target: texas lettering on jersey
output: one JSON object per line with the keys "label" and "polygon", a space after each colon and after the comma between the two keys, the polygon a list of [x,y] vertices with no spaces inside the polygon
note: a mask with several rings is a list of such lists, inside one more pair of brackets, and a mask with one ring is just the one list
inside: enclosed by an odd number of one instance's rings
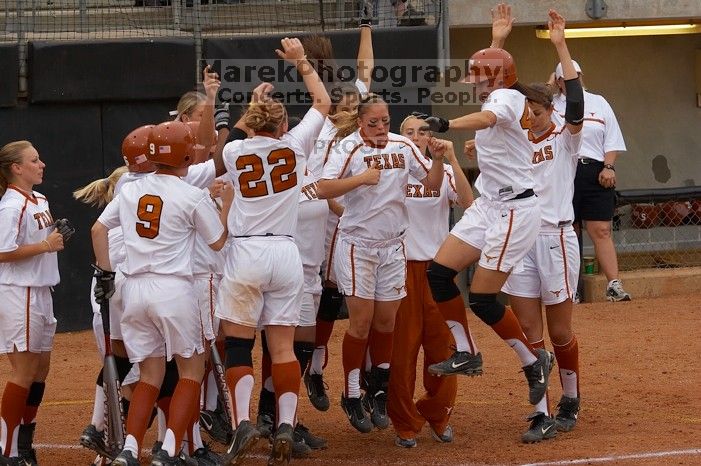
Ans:
{"label": "texas lettering on jersey", "polygon": [[37,222],[39,230],[43,229],[54,224],[54,220],[49,210],[44,211],[36,213],[33,216]]}
{"label": "texas lettering on jersey", "polygon": [[395,169],[405,169],[405,163],[404,154],[400,153],[392,153],[390,154],[381,154],[370,156],[365,156],[363,159],[369,168],[372,161],[376,162],[376,168],[380,170]]}
{"label": "texas lettering on jersey", "polygon": [[436,197],[440,197],[440,190],[427,189],[424,185],[420,184],[406,184],[406,197],[411,198],[421,198]]}
{"label": "texas lettering on jersey", "polygon": [[532,163],[537,164],[543,162],[547,160],[552,160],[554,155],[553,151],[553,147],[550,145],[548,145],[535,152],[533,158]]}

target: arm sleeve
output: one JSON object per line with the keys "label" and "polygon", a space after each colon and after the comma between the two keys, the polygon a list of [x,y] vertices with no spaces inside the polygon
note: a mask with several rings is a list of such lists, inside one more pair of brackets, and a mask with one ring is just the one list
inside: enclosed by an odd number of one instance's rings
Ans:
{"label": "arm sleeve", "polygon": [[20,246],[17,244],[17,240],[19,233],[19,224],[21,211],[13,208],[4,208],[0,210],[0,216],[3,220],[2,225],[0,228],[0,252],[10,252],[15,250]]}
{"label": "arm sleeve", "polygon": [[97,220],[109,230],[120,226],[119,209],[120,197],[122,196],[117,195],[105,208],[100,216]]}
{"label": "arm sleeve", "polygon": [[502,88],[491,93],[487,101],[483,105],[481,111],[491,111],[495,115],[497,120],[496,125],[501,125],[508,124],[519,119],[523,111],[523,108],[518,108],[516,106],[525,105],[525,97],[522,97],[520,93],[519,94],[522,98],[517,99],[510,95]]}
{"label": "arm sleeve", "polygon": [[314,145],[324,124],[325,118],[318,110],[311,108],[297,126],[288,132],[288,134],[295,142],[296,146],[302,148],[304,157],[307,159],[314,149]]}
{"label": "arm sleeve", "polygon": [[198,235],[209,245],[215,243],[221,236],[224,232],[224,228],[219,218],[219,214],[213,204],[208,201],[208,196],[203,193],[203,196],[197,204],[193,213],[194,225]]}
{"label": "arm sleeve", "polygon": [[602,97],[603,103],[605,127],[604,144],[604,152],[619,151],[626,151],[626,148],[622,133],[615,115],[610,105]]}
{"label": "arm sleeve", "polygon": [[214,162],[211,158],[209,161],[189,166],[187,175],[183,177],[183,181],[197,188],[203,189],[209,186],[214,180],[216,176],[216,171]]}

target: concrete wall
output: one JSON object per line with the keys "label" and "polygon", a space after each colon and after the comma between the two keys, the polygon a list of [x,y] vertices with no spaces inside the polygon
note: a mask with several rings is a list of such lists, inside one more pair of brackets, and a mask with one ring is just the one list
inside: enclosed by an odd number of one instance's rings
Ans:
{"label": "concrete wall", "polygon": [[[602,19],[606,21],[629,20],[674,19],[701,18],[701,3],[697,0],[607,0],[607,15]],[[539,24],[545,23],[545,15],[549,8],[555,8],[568,19],[570,23],[592,22],[585,12],[586,0],[510,0],[514,15],[520,25]],[[496,4],[498,0],[447,0],[449,4],[451,27],[478,26],[491,25],[490,9]]]}
{"label": "concrete wall", "polygon": [[[590,91],[604,95],[613,107],[622,128],[628,151],[620,156],[616,165],[619,189],[673,187],[689,185],[701,185],[701,108],[696,107],[695,63],[697,50],[701,50],[701,35],[693,35],[573,39],[568,42],[572,55],[582,66],[586,85]],[[526,83],[547,79],[557,63],[557,56],[550,41],[536,38],[532,27],[517,27],[505,46],[516,58],[520,80]],[[465,59],[478,49],[489,46],[490,40],[490,28],[461,29],[453,28],[450,35],[451,55],[452,60]],[[452,106],[434,106],[436,113],[452,117],[478,110],[476,106]],[[466,133],[453,140],[462,147],[463,141],[473,136]],[[698,6],[701,2],[692,2]]]}

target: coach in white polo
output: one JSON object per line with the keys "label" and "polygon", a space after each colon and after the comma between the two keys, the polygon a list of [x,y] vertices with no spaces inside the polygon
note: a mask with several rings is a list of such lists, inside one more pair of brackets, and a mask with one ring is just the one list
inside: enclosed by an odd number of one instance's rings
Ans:
{"label": "coach in white polo", "polygon": [[[584,91],[584,124],[582,132],[582,139],[576,175],[573,201],[575,218],[575,222],[579,227],[583,224],[593,242],[600,269],[606,276],[608,280],[606,296],[609,301],[630,301],[630,295],[625,292],[618,277],[618,263],[611,232],[611,223],[615,207],[615,191],[616,181],[615,162],[619,151],[625,151],[626,147],[615,115],[609,103],[602,96]],[[561,63],[555,69],[555,78],[561,94],[554,98],[555,111],[564,118],[565,109],[565,89]],[[581,79],[582,71],[580,66],[574,61],[575,68]]]}

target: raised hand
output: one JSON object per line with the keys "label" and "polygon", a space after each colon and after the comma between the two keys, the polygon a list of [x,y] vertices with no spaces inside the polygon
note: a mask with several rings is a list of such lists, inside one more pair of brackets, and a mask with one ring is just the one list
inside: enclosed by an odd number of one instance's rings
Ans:
{"label": "raised hand", "polygon": [[296,38],[286,38],[281,39],[282,50],[276,49],[277,55],[282,59],[296,66],[298,62],[305,59],[305,52],[300,40]]}
{"label": "raised hand", "polygon": [[475,140],[473,139],[474,140],[469,140],[465,141],[464,148],[464,153],[467,157],[468,159],[472,160],[476,159],[477,155]]}
{"label": "raised hand", "polygon": [[556,10],[550,9],[548,13],[549,18],[548,25],[550,35],[550,39],[553,44],[557,45],[563,43],[565,40],[565,31],[566,21],[564,17],[559,14]]}
{"label": "raised hand", "polygon": [[203,71],[203,84],[207,98],[212,102],[214,102],[218,91],[221,85],[218,74],[212,71],[210,65],[207,65]]}
{"label": "raised hand", "polygon": [[251,97],[251,103],[260,103],[270,99],[269,94],[273,91],[274,87],[271,83],[267,82],[263,82],[256,87],[252,92]]}
{"label": "raised hand", "polygon": [[453,152],[453,145],[451,141],[439,139],[431,137],[428,142],[428,147],[433,158],[434,162],[436,162],[443,158],[444,156],[448,156],[448,152]]}
{"label": "raised hand", "polygon": [[491,10],[492,18],[492,46],[495,47],[501,48],[512,29],[513,24],[515,20],[511,14],[511,6],[505,3],[501,3]]}

